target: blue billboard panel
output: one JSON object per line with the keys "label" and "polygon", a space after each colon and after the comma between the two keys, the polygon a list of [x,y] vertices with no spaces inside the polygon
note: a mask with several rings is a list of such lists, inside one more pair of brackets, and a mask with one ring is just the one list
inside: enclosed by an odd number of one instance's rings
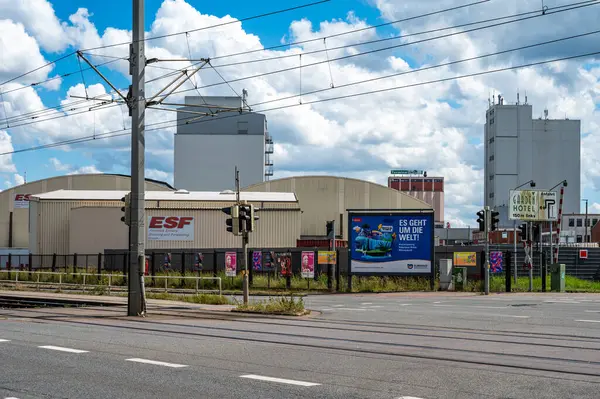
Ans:
{"label": "blue billboard panel", "polygon": [[434,262],[434,217],[432,212],[424,213],[394,213],[378,214],[366,213],[349,213],[349,223],[350,273],[355,274],[432,274],[432,266]]}

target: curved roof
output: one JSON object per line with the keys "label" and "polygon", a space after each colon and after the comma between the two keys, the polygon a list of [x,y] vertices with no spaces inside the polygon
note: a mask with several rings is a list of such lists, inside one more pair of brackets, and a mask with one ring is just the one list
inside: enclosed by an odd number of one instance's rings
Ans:
{"label": "curved roof", "polygon": [[[88,174],[79,174],[67,175],[55,176],[47,178],[26,182],[23,184],[11,187],[5,190],[0,191],[0,193],[11,190],[15,190],[20,191],[19,189],[29,185],[37,184],[44,181],[47,182],[60,179],[63,179],[67,177],[71,177],[80,178],[84,177],[105,176],[116,176],[121,177],[130,178],[130,175],[123,174],[107,173],[92,173]],[[175,188],[166,182],[153,179],[146,178],[145,181],[151,183],[162,186],[166,188],[171,190],[175,190]]]}
{"label": "curved roof", "polygon": [[299,176],[267,181],[246,187],[242,191],[291,192],[295,193],[302,211],[301,218],[302,222],[301,233],[303,237],[322,237],[326,235],[326,221],[335,220],[336,235],[347,238],[347,209],[396,209],[409,210],[432,209],[431,205],[410,195],[382,185],[358,179],[333,176],[315,175],[317,176]]}

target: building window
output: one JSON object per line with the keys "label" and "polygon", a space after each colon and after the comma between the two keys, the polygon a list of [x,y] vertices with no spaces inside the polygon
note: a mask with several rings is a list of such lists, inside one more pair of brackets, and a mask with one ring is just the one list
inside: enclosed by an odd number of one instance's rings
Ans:
{"label": "building window", "polygon": [[577,227],[581,227],[583,226],[582,219],[577,219]]}
{"label": "building window", "polygon": [[577,238],[576,236],[577,243],[582,243],[582,235],[577,235]]}
{"label": "building window", "polygon": [[493,192],[489,194],[489,198],[494,198],[494,193]]}
{"label": "building window", "polygon": [[494,159],[494,155],[492,155],[489,157],[489,161],[493,161]]}
{"label": "building window", "polygon": [[585,223],[587,228],[588,227],[590,226],[590,219],[586,219]]}
{"label": "building window", "polygon": [[490,181],[494,180],[494,175],[490,175],[489,178]]}
{"label": "building window", "polygon": [[569,221],[569,227],[574,227],[575,225],[575,220],[574,218],[570,218]]}
{"label": "building window", "polygon": [[493,125],[494,123],[494,118],[491,118],[490,121],[490,125]]}
{"label": "building window", "polygon": [[595,226],[597,224],[598,220],[599,219],[592,219],[592,226]]}
{"label": "building window", "polygon": [[493,137],[489,139],[489,143],[491,144],[494,143],[494,137]]}

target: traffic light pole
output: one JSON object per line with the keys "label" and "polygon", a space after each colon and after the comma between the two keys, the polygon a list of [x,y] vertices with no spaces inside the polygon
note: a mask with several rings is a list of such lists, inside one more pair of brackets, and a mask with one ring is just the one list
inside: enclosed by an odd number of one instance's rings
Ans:
{"label": "traffic light pole", "polygon": [[246,306],[249,301],[249,284],[248,261],[248,249],[249,235],[247,231],[244,231],[242,235],[242,246],[243,250],[242,255],[242,261],[244,266],[244,270],[242,282],[243,296],[243,302]]}
{"label": "traffic light pole", "polygon": [[485,257],[484,268],[485,266],[484,275],[484,291],[485,295],[489,295],[489,272],[490,268],[489,259],[489,252],[490,230],[492,220],[490,208],[487,205],[484,210],[485,214],[485,234],[486,238],[485,253]]}
{"label": "traffic light pole", "polygon": [[533,244],[532,246],[533,240],[533,222],[529,222],[531,223],[528,223],[529,228],[528,241],[527,241],[529,249],[531,255],[528,261],[529,277],[529,292],[533,292],[533,265],[532,260],[533,256]]}

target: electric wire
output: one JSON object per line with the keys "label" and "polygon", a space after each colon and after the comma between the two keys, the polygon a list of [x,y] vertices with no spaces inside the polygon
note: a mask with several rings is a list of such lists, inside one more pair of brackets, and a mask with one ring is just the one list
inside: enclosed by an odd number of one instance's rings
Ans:
{"label": "electric wire", "polygon": [[[587,53],[541,61],[477,72],[409,84],[405,85],[386,88],[320,99],[305,102],[281,106],[247,113],[263,113],[309,105],[362,96],[375,94],[397,90],[434,84],[485,75],[542,65],[570,60],[595,56],[600,55],[600,51]],[[73,144],[77,144],[95,140],[124,136],[131,134],[120,130],[90,136],[86,136],[28,148],[21,149],[0,153],[0,156],[9,155],[25,152],[38,150]],[[166,129],[188,124],[204,123],[210,120],[191,121],[191,119],[197,119],[197,117],[189,117],[171,126],[167,126],[145,129],[146,132]],[[169,123],[173,121],[165,121],[147,125],[148,126],[154,126],[158,124]],[[236,117],[239,115],[219,117],[221,119]]]}

